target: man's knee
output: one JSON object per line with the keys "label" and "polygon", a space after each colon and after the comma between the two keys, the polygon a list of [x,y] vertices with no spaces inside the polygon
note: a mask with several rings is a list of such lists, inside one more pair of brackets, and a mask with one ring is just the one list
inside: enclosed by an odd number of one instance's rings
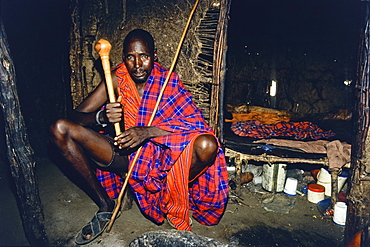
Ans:
{"label": "man's knee", "polygon": [[203,135],[201,135],[197,137],[194,143],[194,149],[198,158],[202,161],[206,162],[210,160],[212,160],[216,157],[218,149],[218,143],[216,139],[213,135],[207,134]]}
{"label": "man's knee", "polygon": [[71,124],[72,123],[68,120],[64,119],[58,119],[51,125],[49,130],[50,132],[51,137],[54,139],[59,139],[63,138],[68,135]]}

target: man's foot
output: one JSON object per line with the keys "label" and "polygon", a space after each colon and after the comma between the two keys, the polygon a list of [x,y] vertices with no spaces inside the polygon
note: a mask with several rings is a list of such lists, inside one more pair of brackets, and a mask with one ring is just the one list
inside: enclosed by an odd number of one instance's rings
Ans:
{"label": "man's foot", "polygon": [[83,245],[89,243],[102,234],[103,232],[106,228],[113,214],[112,212],[98,212],[100,213],[96,213],[92,219],[87,225],[82,228],[80,232],[76,235],[75,242],[80,245]]}
{"label": "man's foot", "polygon": [[[95,239],[102,234],[107,227],[111,218],[113,214],[113,212],[99,212],[94,215],[94,216],[90,222],[80,230],[80,232],[76,235],[75,240],[76,244],[83,245],[89,243]],[[119,214],[116,216],[119,217]]]}

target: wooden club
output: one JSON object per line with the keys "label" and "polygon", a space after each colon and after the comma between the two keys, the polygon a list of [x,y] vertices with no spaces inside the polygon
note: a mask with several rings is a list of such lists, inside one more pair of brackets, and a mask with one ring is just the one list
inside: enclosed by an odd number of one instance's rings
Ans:
{"label": "wooden club", "polygon": [[[109,57],[110,52],[112,47],[110,43],[106,40],[104,39],[100,39],[96,44],[94,48],[99,55],[101,59],[105,77],[106,85],[110,104],[116,102],[116,98],[115,96],[114,89],[112,81],[110,64]],[[120,124],[118,122],[114,124],[115,132],[116,136],[120,134],[121,133]]]}

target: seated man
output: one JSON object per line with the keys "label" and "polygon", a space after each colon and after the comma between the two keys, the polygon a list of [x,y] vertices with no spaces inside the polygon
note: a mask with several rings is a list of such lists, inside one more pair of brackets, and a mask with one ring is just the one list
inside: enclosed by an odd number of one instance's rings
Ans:
{"label": "seated man", "polygon": [[[92,220],[92,224],[88,224],[76,235],[76,243],[85,244],[93,240],[104,231],[111,217],[115,204],[113,200],[122,187],[122,179],[115,174],[126,173],[136,152],[141,145],[141,150],[129,181],[130,186],[136,197],[142,212],[156,223],[161,225],[166,217],[178,230],[191,230],[189,209],[193,211],[192,216],[203,225],[216,225],[222,217],[227,201],[228,189],[226,164],[224,154],[216,138],[207,124],[177,75],[173,73],[161,99],[158,110],[151,125],[147,126],[168,71],[155,61],[157,56],[152,36],[144,30],[137,29],[130,32],[124,40],[124,62],[113,69],[112,78],[114,88],[118,95],[117,103],[106,103],[108,99],[105,83],[100,83],[97,87],[77,108],[74,112],[72,120],[59,119],[51,127],[51,139],[64,159],[61,169],[75,183],[97,204],[99,210]],[[125,130],[113,138],[99,133],[89,128],[94,125],[112,124],[124,121]],[[110,180],[107,184],[106,179]]]}

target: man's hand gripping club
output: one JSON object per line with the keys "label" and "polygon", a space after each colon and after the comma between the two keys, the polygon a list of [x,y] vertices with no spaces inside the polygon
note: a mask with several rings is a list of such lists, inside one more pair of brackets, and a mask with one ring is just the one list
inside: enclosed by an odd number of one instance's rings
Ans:
{"label": "man's hand gripping club", "polygon": [[[146,126],[136,126],[124,131],[118,135],[114,138],[115,142],[114,145],[118,146],[121,149],[130,149],[135,148],[151,138],[156,137],[162,136],[171,133],[160,129],[159,128]],[[105,112],[107,120],[112,124],[119,123],[123,120],[123,109],[121,103],[122,96],[117,97],[117,102],[111,103],[106,104],[106,110]]]}

